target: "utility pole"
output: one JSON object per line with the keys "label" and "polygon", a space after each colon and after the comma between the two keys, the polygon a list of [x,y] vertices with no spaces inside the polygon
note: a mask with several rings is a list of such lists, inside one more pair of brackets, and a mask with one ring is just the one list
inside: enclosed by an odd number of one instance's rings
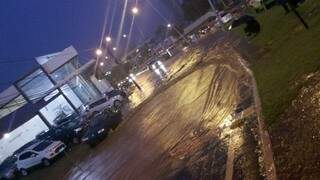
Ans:
{"label": "utility pole", "polygon": [[213,12],[216,14],[218,21],[219,24],[222,30],[225,31],[225,29],[223,25],[223,23],[221,17],[219,13],[214,6],[212,0],[208,0],[209,3]]}

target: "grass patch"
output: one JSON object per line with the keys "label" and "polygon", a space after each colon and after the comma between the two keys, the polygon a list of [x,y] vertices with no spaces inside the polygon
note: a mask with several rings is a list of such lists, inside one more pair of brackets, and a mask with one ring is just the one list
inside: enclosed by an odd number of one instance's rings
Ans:
{"label": "grass patch", "polygon": [[288,106],[291,101],[297,96],[298,92],[301,87],[294,85],[297,80],[301,78],[302,75],[318,70],[320,66],[320,2],[317,0],[307,0],[298,10],[310,26],[309,30],[305,29],[293,13],[285,15],[282,7],[277,6],[260,14],[254,14],[254,15],[260,23],[262,27],[261,33],[252,40],[252,43],[267,48],[269,51],[261,59],[257,59],[253,62],[251,62],[251,66],[258,84],[258,87],[261,98],[263,111],[266,121],[266,123],[270,125],[276,122],[279,116]]}

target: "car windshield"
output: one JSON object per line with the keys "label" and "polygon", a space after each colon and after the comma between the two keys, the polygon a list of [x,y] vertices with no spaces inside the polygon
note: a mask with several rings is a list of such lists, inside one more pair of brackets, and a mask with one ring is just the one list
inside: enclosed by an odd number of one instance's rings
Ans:
{"label": "car windshield", "polygon": [[121,94],[121,91],[117,90],[113,90],[105,94],[110,98],[111,97],[113,97]]}
{"label": "car windshield", "polygon": [[25,149],[38,142],[38,140],[34,140],[32,141],[27,143],[21,147],[13,153],[14,155],[19,154],[25,150]]}
{"label": "car windshield", "polygon": [[106,102],[106,99],[104,98],[101,99],[89,105],[89,108],[93,108],[97,106]]}
{"label": "car windshield", "polygon": [[73,113],[75,114],[70,115],[66,117],[61,117],[55,120],[56,124],[59,125],[63,124],[65,122],[73,120],[77,118],[77,114]]}
{"label": "car windshield", "polygon": [[35,147],[32,149],[39,152],[39,151],[43,151],[45,149],[54,142],[48,141],[44,141],[40,143]]}
{"label": "car windshield", "polygon": [[103,118],[104,116],[101,112],[101,114],[96,115],[90,123],[90,127],[94,127],[99,125],[101,122],[102,120],[103,122]]}

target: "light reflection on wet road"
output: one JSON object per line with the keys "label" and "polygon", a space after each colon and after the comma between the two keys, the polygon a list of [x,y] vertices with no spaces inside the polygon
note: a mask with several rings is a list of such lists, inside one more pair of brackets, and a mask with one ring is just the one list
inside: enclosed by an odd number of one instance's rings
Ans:
{"label": "light reflection on wet road", "polygon": [[[84,179],[168,179],[175,177],[180,166],[190,163],[187,159],[192,159],[192,154],[205,147],[205,143],[204,136],[212,137],[216,129],[225,121],[230,119],[236,100],[236,89],[237,83],[235,73],[222,66],[209,65],[200,68],[157,95],[137,109],[135,113],[128,117],[122,125],[102,143],[91,154],[79,163],[80,169],[74,166],[64,178],[73,180]],[[139,82],[144,81],[142,87],[147,94],[142,95],[143,100],[153,92],[153,85],[150,81],[150,74],[147,73],[139,77]]]}

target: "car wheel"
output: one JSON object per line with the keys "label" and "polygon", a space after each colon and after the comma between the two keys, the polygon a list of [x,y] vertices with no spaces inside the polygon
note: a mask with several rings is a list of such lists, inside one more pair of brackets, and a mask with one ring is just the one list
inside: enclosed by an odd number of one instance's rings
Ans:
{"label": "car wheel", "polygon": [[74,136],[72,140],[73,144],[79,144],[80,142],[79,138],[75,137]]}
{"label": "car wheel", "polygon": [[20,172],[22,176],[27,176],[28,175],[28,171],[25,169],[20,169]]}
{"label": "car wheel", "polygon": [[122,105],[121,101],[117,100],[114,101],[114,106],[116,109],[120,109]]}
{"label": "car wheel", "polygon": [[93,148],[97,145],[95,143],[89,143],[90,148]]}
{"label": "car wheel", "polygon": [[94,111],[91,116],[93,117],[94,116],[99,113],[98,111]]}
{"label": "car wheel", "polygon": [[46,167],[51,165],[51,162],[47,159],[43,159],[42,162],[43,166],[47,166]]}

